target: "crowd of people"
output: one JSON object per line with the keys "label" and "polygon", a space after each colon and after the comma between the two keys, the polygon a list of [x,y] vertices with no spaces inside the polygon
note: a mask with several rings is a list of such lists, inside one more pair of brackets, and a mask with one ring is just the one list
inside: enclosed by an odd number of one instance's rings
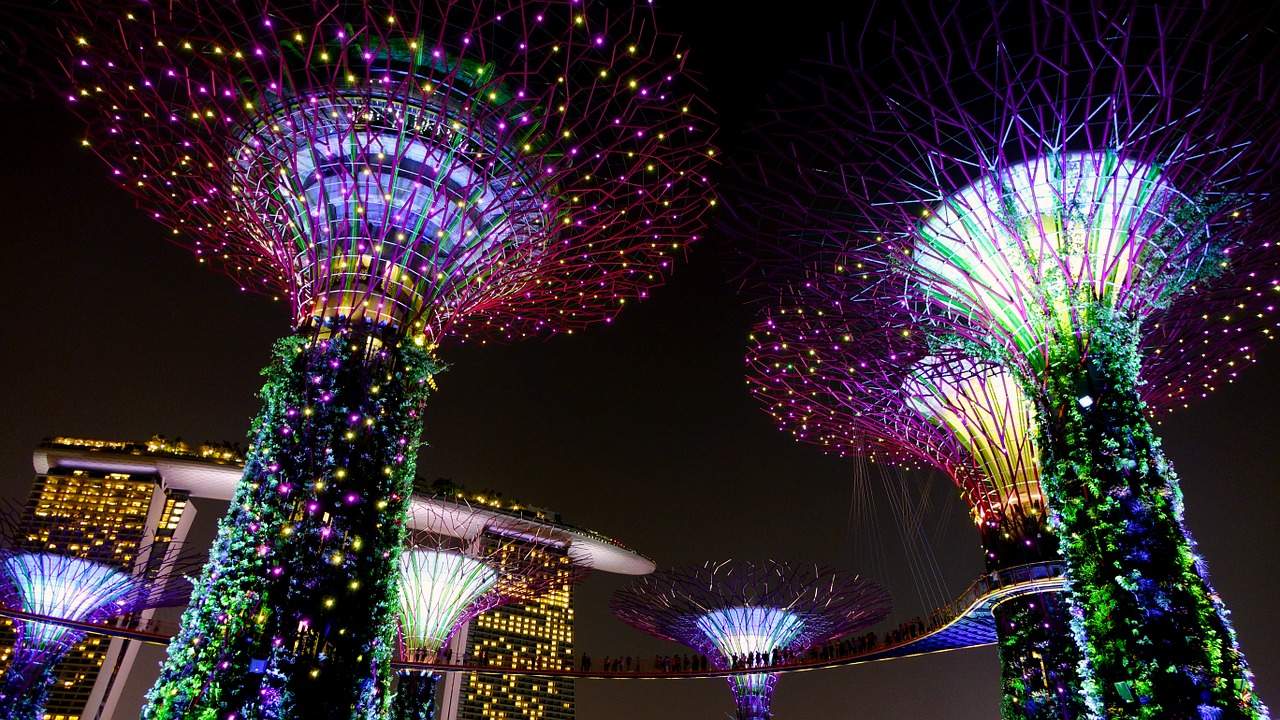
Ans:
{"label": "crowd of people", "polygon": [[[940,608],[926,618],[917,616],[880,635],[874,632],[844,638],[801,652],[783,649],[765,653],[709,657],[703,654],[655,655],[651,663],[643,661],[639,656],[607,656],[597,662],[587,653],[580,656],[576,669],[585,673],[617,674],[640,673],[685,674],[727,670],[784,669],[790,666],[836,661],[891,648],[912,641],[929,634],[951,621],[970,599],[969,595],[980,595],[1005,582],[998,573],[993,573],[948,607]],[[500,670],[506,666],[501,657],[493,658],[483,654],[473,660],[478,664]],[[437,662],[450,663],[449,649],[441,650]],[[1017,576],[1007,582],[1018,581]]]}
{"label": "crowd of people", "polygon": [[634,656],[604,657],[599,666],[595,666],[590,655],[583,654],[579,666],[581,671],[586,672],[622,673],[648,671],[667,673],[705,672],[712,666],[707,656],[698,654],[668,655],[655,655],[651,666],[643,667],[640,658]]}
{"label": "crowd of people", "polygon": [[883,634],[883,638],[872,632],[835,641],[800,652],[785,649],[712,658],[702,654],[658,655],[653,657],[652,663],[644,662],[637,656],[607,656],[598,662],[589,655],[583,653],[578,664],[579,671],[612,674],[639,673],[669,673],[673,674],[698,673],[719,670],[783,669],[790,666],[845,659],[909,641],[928,633],[936,625],[916,617]]}

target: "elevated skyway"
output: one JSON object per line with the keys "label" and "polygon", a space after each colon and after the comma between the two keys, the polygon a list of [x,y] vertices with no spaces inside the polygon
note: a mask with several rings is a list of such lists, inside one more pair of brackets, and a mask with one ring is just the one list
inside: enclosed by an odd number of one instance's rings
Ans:
{"label": "elevated skyway", "polygon": [[[628,670],[617,671],[526,667],[505,667],[498,664],[422,663],[394,660],[393,667],[434,672],[457,672],[620,680],[709,678],[762,672],[792,673],[855,665],[984,646],[996,643],[996,628],[992,610],[1007,600],[1031,594],[1058,592],[1064,589],[1063,563],[1049,562],[1022,566],[982,575],[951,602],[930,614],[923,632],[896,642],[882,643],[844,656],[804,658],[785,664],[745,667],[726,670],[663,670],[634,665]],[[167,645],[176,628],[153,623],[144,626],[87,624],[0,607],[0,616],[48,623],[155,645]]]}

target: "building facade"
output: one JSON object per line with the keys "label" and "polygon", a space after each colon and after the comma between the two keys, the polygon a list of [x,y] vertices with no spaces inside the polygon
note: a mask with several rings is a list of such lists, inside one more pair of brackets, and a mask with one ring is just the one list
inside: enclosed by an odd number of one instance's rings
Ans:
{"label": "building facade", "polygon": [[[537,551],[545,555],[547,568],[561,577],[561,581],[540,596],[484,613],[470,623],[465,634],[465,659],[468,665],[491,665],[535,669],[568,669],[573,667],[574,614],[573,603],[573,571],[564,547],[541,546]],[[570,720],[574,719],[574,682],[572,678],[547,679],[507,673],[470,673],[452,678],[452,685],[457,687],[458,698],[447,698],[441,707],[456,708],[456,712],[445,716],[451,720],[523,719]],[[451,683],[445,682],[445,692],[452,691]],[[497,538],[490,536],[483,541],[498,542]]]}
{"label": "building facade", "polygon": [[[168,486],[162,469],[153,461],[163,459],[235,466],[241,458],[230,448],[206,446],[196,449],[158,437],[141,444],[59,437],[45,441],[35,453],[36,476],[19,520],[22,543],[27,549],[52,551],[131,568],[140,546],[183,539],[189,526],[189,491]],[[55,670],[56,680],[46,705],[46,720],[98,720],[111,717],[123,689],[119,670],[130,666],[138,649],[127,641],[91,634],[73,648]],[[12,652],[13,622],[5,618],[0,624],[0,664],[7,663]],[[80,462],[59,462],[63,455],[80,457]],[[144,623],[152,616],[148,610],[138,619]]]}
{"label": "building facade", "polygon": [[[33,454],[35,481],[21,522],[31,546],[130,563],[141,543],[185,542],[190,551],[209,541],[242,474],[243,454],[227,444],[192,447],[158,436],[144,443],[60,437],[44,441]],[[452,640],[453,657],[464,656],[468,663],[537,668],[572,668],[574,635],[573,582],[575,567],[639,576],[653,571],[654,563],[612,539],[562,523],[556,512],[506,499],[493,492],[472,492],[447,480],[418,486],[412,506],[486,511],[486,525],[473,542],[510,543],[510,535],[533,526],[553,528],[556,541],[536,547],[564,581],[537,597],[480,615]],[[104,720],[134,716],[155,675],[160,650],[134,641],[90,635],[58,666],[58,684],[49,698],[47,720]],[[478,720],[482,718],[569,720],[574,717],[574,687],[572,679],[547,680],[503,673],[448,673],[439,697],[440,720]],[[0,617],[0,669],[5,666],[12,644],[12,623]],[[141,626],[154,621],[155,611],[144,611],[137,620]]]}
{"label": "building facade", "polygon": [[[465,626],[451,641],[452,656],[462,656],[466,664],[537,669],[572,668],[574,633],[573,587],[576,573],[567,545],[514,543],[511,536],[502,534],[501,528],[489,528],[476,541],[495,547],[522,547],[544,557],[548,571],[556,573],[560,581],[540,595],[483,613]],[[574,683],[572,678],[549,679],[502,673],[450,673],[445,676],[438,705],[440,720],[534,719],[569,720],[574,719]],[[419,495],[453,500],[546,525],[565,527],[558,512],[507,498],[493,491],[470,491],[449,480],[437,480],[432,484],[417,487]]]}

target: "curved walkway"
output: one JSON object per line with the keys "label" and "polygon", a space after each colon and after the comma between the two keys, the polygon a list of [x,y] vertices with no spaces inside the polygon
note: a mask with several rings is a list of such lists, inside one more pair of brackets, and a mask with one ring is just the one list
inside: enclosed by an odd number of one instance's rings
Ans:
{"label": "curved walkway", "polygon": [[[394,661],[396,669],[436,672],[476,672],[544,677],[566,677],[592,679],[677,679],[723,677],[764,672],[798,672],[845,666],[989,645],[997,640],[992,609],[1006,600],[1024,595],[1059,591],[1064,588],[1063,565],[1057,561],[1017,567],[981,576],[963,593],[950,603],[934,611],[929,617],[928,630],[919,635],[894,644],[882,645],[850,655],[828,659],[806,658],[784,665],[730,670],[676,671],[637,670],[613,672],[566,669],[511,668],[492,665],[472,665]],[[144,627],[110,626],[84,623],[0,608],[0,616],[48,623],[94,633],[166,646],[172,634],[171,629],[155,624]]]}

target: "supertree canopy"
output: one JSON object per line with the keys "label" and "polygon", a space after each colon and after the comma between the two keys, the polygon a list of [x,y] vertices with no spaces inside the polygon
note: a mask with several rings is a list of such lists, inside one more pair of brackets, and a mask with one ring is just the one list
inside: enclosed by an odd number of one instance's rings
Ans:
{"label": "supertree canopy", "polygon": [[83,3],[81,25],[69,26],[71,103],[89,123],[86,143],[105,158],[114,176],[202,262],[220,264],[243,289],[287,300],[298,327],[360,319],[436,343],[449,334],[480,339],[566,331],[614,316],[626,299],[642,297],[670,271],[673,256],[697,235],[700,215],[712,198],[701,169],[714,153],[676,41],[657,32],[647,7],[602,8],[586,2],[280,2],[242,10],[232,4],[196,0],[147,10],[130,3]]}
{"label": "supertree canopy", "polygon": [[268,368],[245,475],[223,523],[208,566],[144,713],[149,720],[176,718],[375,717],[387,707],[391,677],[387,664],[394,639],[396,559],[422,425],[421,410],[437,369],[431,352],[442,343],[569,333],[597,321],[610,322],[629,300],[645,298],[701,229],[703,212],[715,203],[702,171],[715,155],[694,86],[684,71],[687,55],[673,38],[657,32],[648,2],[605,6],[584,0],[288,1],[249,4],[190,0],[170,3],[80,2],[65,29],[71,105],[88,123],[83,143],[103,157],[115,178],[202,263],[221,265],[244,291],[264,293],[289,304],[297,334],[281,341]]}
{"label": "supertree canopy", "polygon": [[[762,668],[885,619],[890,609],[890,597],[880,586],[866,579],[814,567],[800,567],[776,561],[757,562],[728,561],[656,572],[615,593],[610,605],[620,620],[653,636],[681,643],[708,657],[714,667],[721,669]],[[770,703],[776,679],[775,672],[740,673],[729,677],[739,720],[762,720],[772,717]]]}
{"label": "supertree canopy", "polygon": [[[193,565],[179,557],[177,543],[160,543],[144,546],[128,557],[78,556],[13,547],[0,551],[0,605],[38,616],[76,623],[99,624],[151,608],[183,604],[190,595],[190,585],[181,575]],[[55,681],[54,669],[68,651],[87,636],[85,629],[30,619],[15,619],[16,638],[11,660],[0,679],[0,705],[6,709],[5,717],[14,720],[42,720],[48,691]]]}
{"label": "supertree canopy", "polygon": [[[1256,357],[1256,336],[1273,336],[1277,249],[1271,241],[1277,207],[1270,197],[1280,140],[1267,78],[1275,71],[1277,43],[1251,8],[1126,2],[1116,6],[1035,3],[1023,10],[994,5],[976,14],[955,13],[869,27],[857,54],[834,43],[830,59],[811,68],[815,84],[797,84],[778,120],[802,130],[773,145],[780,155],[762,172],[776,202],[760,209],[779,217],[779,244],[805,242],[826,248],[822,272],[847,273],[878,287],[870,291],[909,316],[909,331],[923,335],[932,355],[956,354],[999,366],[1021,385],[1035,412],[1043,494],[1069,570],[1074,633],[1084,655],[1084,682],[1094,715],[1114,717],[1265,717],[1224,608],[1182,523],[1181,492],[1151,424],[1141,384],[1157,378],[1168,406],[1223,383]],[[886,53],[866,52],[877,42],[887,42]]]}
{"label": "supertree canopy", "polygon": [[[771,311],[752,329],[746,358],[749,388],[782,429],[835,455],[864,457],[909,468],[927,466],[943,471],[958,486],[978,529],[988,570],[994,572],[1058,559],[1058,538],[1047,528],[1032,404],[1017,381],[996,364],[959,355],[932,353],[924,333],[911,333],[908,315],[892,305],[877,304],[864,297],[848,303],[848,274],[832,272],[822,275],[814,273],[793,288],[792,305]],[[1072,637],[1066,599],[1054,591],[1008,599],[994,608],[1002,676],[1002,718],[1080,719],[1087,716],[1078,669],[1080,654]]]}
{"label": "supertree canopy", "polygon": [[[438,662],[451,660],[446,650],[452,637],[466,624],[483,613],[504,605],[535,600],[556,584],[573,583],[586,573],[549,526],[527,523],[518,528],[490,525],[491,514],[443,504],[440,508],[414,510],[415,526],[428,529],[412,532],[400,557],[399,609],[401,657],[417,662]],[[400,720],[428,720],[435,716],[435,693],[439,675],[428,671],[409,670],[400,672],[390,717]]]}

